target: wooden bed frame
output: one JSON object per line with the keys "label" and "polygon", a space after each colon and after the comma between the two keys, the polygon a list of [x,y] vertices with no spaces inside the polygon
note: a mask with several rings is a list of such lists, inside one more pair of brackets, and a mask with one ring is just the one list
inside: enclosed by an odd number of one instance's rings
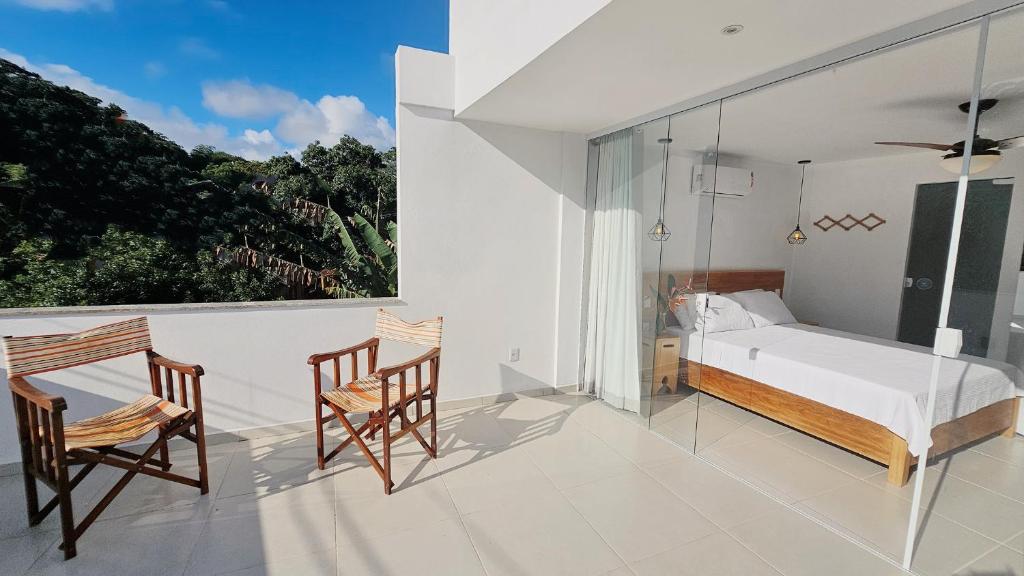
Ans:
{"label": "wooden bed frame", "polygon": [[[855,453],[888,467],[888,483],[901,487],[908,481],[910,468],[918,459],[910,455],[906,441],[881,425],[852,414],[723,370],[691,361],[681,360],[686,366],[687,386],[754,412]],[[1015,434],[1020,398],[1004,400],[952,421],[940,425],[932,429],[933,446],[929,454],[940,455],[998,432],[1010,438]],[[692,277],[695,290],[727,293],[760,288],[775,291],[781,296],[785,272],[780,270],[724,270],[698,274],[676,273],[676,281]]]}

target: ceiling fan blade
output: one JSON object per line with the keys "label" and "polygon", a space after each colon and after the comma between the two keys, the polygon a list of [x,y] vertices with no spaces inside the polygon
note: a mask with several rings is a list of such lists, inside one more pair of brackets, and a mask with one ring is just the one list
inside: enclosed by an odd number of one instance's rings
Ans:
{"label": "ceiling fan blade", "polygon": [[1020,136],[999,140],[997,144],[998,149],[1002,150],[1020,147],[1024,146],[1024,135]]}
{"label": "ceiling fan blade", "polygon": [[944,151],[952,150],[955,146],[948,144],[925,143],[919,142],[875,142],[875,144],[884,145],[890,145],[912,147],[932,149]]}

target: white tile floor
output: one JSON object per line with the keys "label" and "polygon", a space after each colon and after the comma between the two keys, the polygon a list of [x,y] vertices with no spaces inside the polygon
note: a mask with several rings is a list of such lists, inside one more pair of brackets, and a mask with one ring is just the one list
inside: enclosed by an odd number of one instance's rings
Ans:
{"label": "white tile floor", "polygon": [[[914,483],[898,489],[887,484],[884,467],[710,396],[660,394],[655,398],[654,431],[682,445],[696,448],[701,456],[781,500],[895,560],[902,558]],[[913,569],[923,575],[974,574],[1024,576],[1024,482],[1024,437],[1011,438],[995,437],[931,464],[927,472],[922,526]]]}
{"label": "white tile floor", "polygon": [[[212,487],[210,496],[150,478],[138,478],[78,543],[79,557],[65,563],[58,549],[55,517],[30,530],[25,523],[20,477],[0,477],[0,574],[152,574],[156,575],[265,574],[439,574],[741,575],[900,574],[894,567],[617,414],[605,405],[577,395],[559,395],[441,413],[439,430],[440,459],[426,459],[415,442],[403,442],[396,451],[396,492],[385,497],[379,479],[354,449],[325,471],[314,470],[312,433],[215,446],[210,449]],[[966,574],[1024,574],[1024,531],[984,551]],[[983,460],[956,464],[965,482],[985,481],[993,489],[1015,490],[1010,478],[992,473]],[[79,513],[112,482],[111,474],[94,475],[76,491]],[[976,452],[980,458],[1021,464],[1019,447],[994,444]],[[849,484],[905,499],[853,474]],[[749,431],[767,439],[777,429],[756,423]],[[192,452],[179,451],[182,471],[191,472]],[[957,518],[964,505],[952,501],[943,513]],[[1008,533],[1012,515],[1002,517],[999,528]]]}

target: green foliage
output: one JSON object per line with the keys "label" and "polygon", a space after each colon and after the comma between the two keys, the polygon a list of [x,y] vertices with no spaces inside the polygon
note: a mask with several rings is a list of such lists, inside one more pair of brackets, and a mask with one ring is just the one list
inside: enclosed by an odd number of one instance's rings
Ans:
{"label": "green foliage", "polygon": [[[59,87],[0,58],[0,306],[11,307],[100,304],[231,301],[395,295],[395,150],[382,153],[347,136],[329,147],[316,142],[306,148],[300,161],[288,155],[253,162],[204,145],[189,152],[141,123],[126,118],[122,109],[70,88]],[[215,259],[216,247],[244,247],[309,269],[331,271],[343,284],[329,292],[255,267]],[[331,208],[319,215],[296,209],[296,198]],[[327,219],[340,223],[337,233],[324,234]],[[270,182],[267,186],[253,187],[257,180]]]}
{"label": "green foliage", "polygon": [[167,241],[132,232],[123,231],[111,226],[87,254],[75,259],[50,259],[55,244],[52,240],[36,239],[23,241],[8,258],[0,261],[0,271],[7,268],[17,271],[0,281],[0,306],[7,307],[177,303],[210,301],[209,298],[227,294],[240,301],[273,299],[277,288],[276,280],[268,274],[232,267],[215,260],[210,252],[204,250],[194,257],[176,251]]}
{"label": "green foliage", "polygon": [[[385,240],[363,216],[356,214],[346,221],[333,210],[328,209],[324,225],[324,237],[336,236],[344,248],[344,258],[338,267],[346,272],[347,281],[345,289],[360,294],[371,295],[382,294],[397,295],[397,261],[396,242]],[[388,222],[389,230],[398,230],[393,222]],[[353,236],[350,232],[350,227],[358,231],[358,236]],[[332,290],[334,294],[339,294],[340,290]]]}

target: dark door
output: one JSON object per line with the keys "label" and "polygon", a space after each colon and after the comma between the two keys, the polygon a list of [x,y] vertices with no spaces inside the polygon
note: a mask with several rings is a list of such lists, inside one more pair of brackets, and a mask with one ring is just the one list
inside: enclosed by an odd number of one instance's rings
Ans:
{"label": "dark door", "polygon": [[[963,353],[978,356],[987,355],[992,320],[999,280],[1012,191],[1012,180],[974,180],[969,183],[950,310],[949,326],[963,331]],[[920,184],[917,189],[897,340],[932,347],[938,321],[956,197],[957,183]]]}

